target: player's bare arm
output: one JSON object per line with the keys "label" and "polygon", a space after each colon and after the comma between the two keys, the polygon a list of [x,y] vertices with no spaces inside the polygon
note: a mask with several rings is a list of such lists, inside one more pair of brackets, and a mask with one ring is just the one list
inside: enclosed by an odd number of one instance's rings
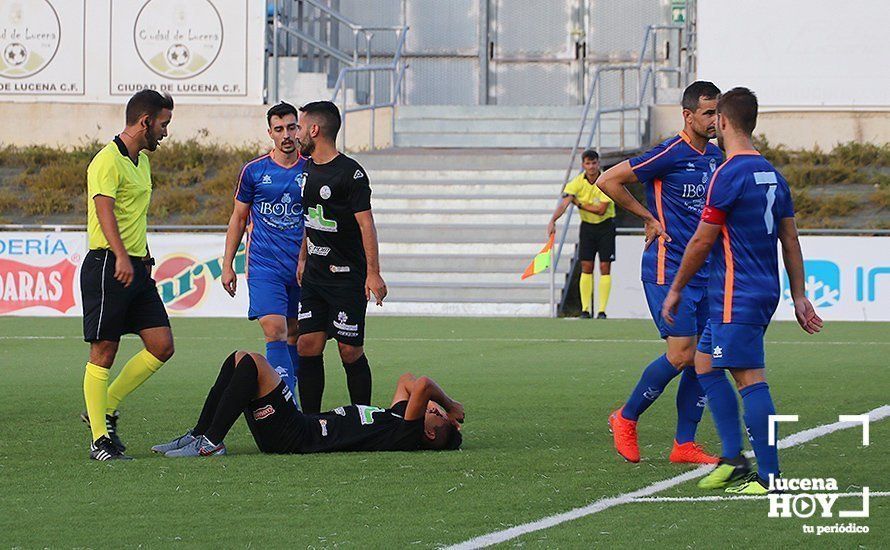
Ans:
{"label": "player's bare arm", "polygon": [[302,277],[304,272],[307,259],[307,240],[309,239],[304,238],[301,244],[300,250],[298,258],[297,273],[297,281],[298,285],[302,285]]}
{"label": "player's bare arm", "polygon": [[[463,423],[465,415],[463,405],[449,397],[439,385],[429,377],[423,376],[416,379],[410,374],[399,379],[403,392],[407,393],[408,403],[404,418],[407,422],[424,418],[428,405],[431,401],[444,408],[450,421],[456,426]],[[400,393],[397,388],[397,395]]]}
{"label": "player's bare arm", "polygon": [[803,330],[810,334],[820,332],[823,326],[823,321],[817,314],[812,304],[805,295],[804,266],[795,219],[791,217],[780,219],[778,230],[779,239],[781,243],[783,260],[789,279],[789,283],[796,317],[799,324]]}
{"label": "player's bare arm", "polygon": [[367,274],[365,286],[366,299],[370,300],[371,294],[375,297],[377,306],[382,306],[387,293],[387,289],[384,281],[380,274],[379,257],[379,250],[377,234],[371,210],[355,213],[355,218],[360,228],[362,236],[362,242],[366,257],[367,265]]}
{"label": "player's bare arm", "polygon": [[662,310],[662,315],[668,323],[673,324],[673,317],[680,300],[680,294],[682,290],[706,261],[709,254],[721,231],[723,226],[701,221],[695,233],[688,243],[681,262],[670,289],[663,303]]}
{"label": "player's bare arm", "polygon": [[97,195],[93,197],[96,208],[96,213],[102,232],[115,256],[115,269],[114,278],[127,287],[132,282],[134,274],[134,268],[121,238],[116,218],[114,214],[115,198],[103,195]]}
{"label": "player's bare arm", "polygon": [[567,209],[569,205],[575,202],[575,195],[565,195],[562,200],[557,206],[547,226],[547,237],[555,233],[555,225]]}
{"label": "player's bare arm", "polygon": [[629,161],[623,161],[602,173],[596,181],[596,185],[619,206],[632,213],[644,222],[645,234],[645,243],[647,247],[658,238],[663,236],[666,241],[670,242],[670,236],[666,233],[662,224],[626,189],[627,185],[639,182],[631,167]]}
{"label": "player's bare arm", "polygon": [[227,229],[221,281],[223,287],[230,296],[235,297],[237,282],[237,277],[233,267],[234,258],[236,254],[246,228],[250,208],[250,204],[234,199],[234,204],[233,211],[229,220]]}

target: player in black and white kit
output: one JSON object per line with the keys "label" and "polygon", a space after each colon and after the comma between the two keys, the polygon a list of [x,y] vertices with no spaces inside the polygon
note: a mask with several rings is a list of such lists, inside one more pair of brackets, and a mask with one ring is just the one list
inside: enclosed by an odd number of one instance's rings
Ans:
{"label": "player in black and white kit", "polygon": [[320,413],[324,383],[323,351],[328,338],[336,339],[344,368],[351,402],[356,405],[369,405],[371,397],[371,373],[363,348],[366,307],[372,293],[380,307],[387,293],[379,268],[377,234],[371,210],[369,181],[365,171],[357,162],[338,151],[335,142],[341,123],[340,113],[332,102],[320,101],[301,106],[296,130],[302,156],[308,157],[302,191],[306,235],[300,251],[297,274],[302,293],[300,302],[298,351],[300,360],[298,378],[300,402],[305,413]]}
{"label": "player in black and white kit", "polygon": [[264,453],[295,454],[352,451],[391,451],[452,450],[460,448],[462,438],[459,428],[465,417],[462,404],[450,398],[435,381],[426,377],[417,378],[407,373],[400,377],[390,407],[386,409],[362,405],[343,406],[321,414],[303,414],[297,407],[291,392],[268,361],[261,354],[238,351],[233,353],[223,362],[218,376],[206,399],[195,427],[170,442],[152,447],[153,451],[171,457],[210,456],[227,454],[224,439],[239,416],[244,415],[259,449]]}

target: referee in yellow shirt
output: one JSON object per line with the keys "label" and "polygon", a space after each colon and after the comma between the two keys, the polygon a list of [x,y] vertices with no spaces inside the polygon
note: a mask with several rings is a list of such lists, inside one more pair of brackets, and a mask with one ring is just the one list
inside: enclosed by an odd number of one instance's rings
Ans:
{"label": "referee in yellow shirt", "polygon": [[594,184],[600,173],[599,155],[594,149],[588,149],[582,153],[582,164],[583,172],[566,184],[563,193],[564,199],[557,207],[548,225],[548,237],[554,233],[556,221],[561,217],[570,204],[574,204],[579,209],[582,222],[580,228],[579,254],[581,262],[580,293],[582,307],[581,318],[592,318],[592,308],[593,274],[595,258],[599,254],[600,264],[600,278],[598,288],[598,308],[597,319],[606,319],[606,308],[611,288],[611,264],[615,259],[615,206],[612,200]]}
{"label": "referee in yellow shirt", "polygon": [[[118,404],[152,375],[173,355],[174,347],[168,316],[151,275],[152,260],[147,245],[147,213],[152,190],[149,160],[143,150],[154,151],[167,133],[174,105],[171,97],[152,90],[144,90],[135,94],[126,105],[126,128],[93,158],[87,172],[89,249],[81,268],[84,340],[91,344],[83,385],[86,411],[82,418],[90,424],[92,434],[90,458],[97,460],[126,459],[125,448],[117,434]],[[146,347],[129,359],[112,384],[108,385],[109,371],[115,359],[121,334],[137,333]]]}

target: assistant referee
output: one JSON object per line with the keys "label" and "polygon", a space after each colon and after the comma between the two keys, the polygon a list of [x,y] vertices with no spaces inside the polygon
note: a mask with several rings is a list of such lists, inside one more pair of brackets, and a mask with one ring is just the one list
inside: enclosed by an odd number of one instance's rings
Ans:
{"label": "assistant referee", "polygon": [[[126,128],[93,158],[87,172],[89,249],[81,268],[84,340],[91,344],[83,385],[86,411],[82,418],[90,424],[92,435],[90,458],[97,460],[126,459],[125,448],[117,433],[118,407],[121,401],[159,369],[173,355],[174,345],[168,317],[150,272],[154,263],[147,246],[147,215],[152,189],[149,160],[143,150],[154,151],[167,133],[174,105],[171,97],[152,90],[144,90],[135,94],[126,105]],[[127,362],[112,384],[108,385],[109,371],[115,359],[121,334],[138,333],[145,347]]]}
{"label": "assistant referee", "polygon": [[582,307],[581,318],[591,318],[594,262],[597,254],[600,260],[600,278],[598,288],[598,319],[606,319],[606,308],[611,288],[611,264],[615,259],[615,206],[613,201],[594,184],[600,174],[600,163],[597,151],[589,149],[582,153],[582,172],[566,184],[563,193],[563,200],[557,207],[548,225],[548,237],[554,233],[556,221],[561,217],[571,203],[579,208],[581,220],[579,244],[579,257],[581,262],[580,293]]}

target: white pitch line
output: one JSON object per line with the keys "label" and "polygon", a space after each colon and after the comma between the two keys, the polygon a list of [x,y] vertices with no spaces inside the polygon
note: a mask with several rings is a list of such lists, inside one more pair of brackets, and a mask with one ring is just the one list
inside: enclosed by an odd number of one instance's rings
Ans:
{"label": "white pitch line", "polygon": [[[454,343],[475,342],[498,343],[587,343],[664,344],[662,339],[602,339],[580,338],[478,338],[436,338],[414,337],[375,337],[366,339],[366,341],[401,342],[433,342]],[[890,345],[890,341],[825,341],[813,340],[811,341],[766,341],[766,345],[834,345],[838,346],[855,345]],[[32,335],[21,335],[17,336],[0,336],[0,340],[82,340],[81,336],[70,335],[54,336]],[[232,341],[232,336],[174,336],[175,340],[219,340]],[[125,335],[124,339],[135,339],[138,337],[131,335]]]}
{"label": "white pitch line", "polygon": [[[723,496],[711,495],[713,496],[685,497],[642,497],[631,500],[630,503],[684,502],[712,502],[742,500],[767,500],[770,495],[745,495]],[[838,497],[862,497],[864,493],[858,492],[848,492],[846,493],[831,493],[831,495]],[[879,492],[869,492],[869,497],[890,497],[890,491],[881,491]]]}
{"label": "white pitch line", "polygon": [[[713,468],[706,465],[662,481],[657,482],[637,490],[612,497],[604,498],[582,507],[510,528],[486,534],[449,547],[445,550],[467,550],[488,547],[534,532],[598,513],[616,506],[633,502],[638,499],[649,496],[704,475]],[[802,444],[817,438],[841,430],[861,426],[861,423],[845,422],[835,422],[792,434],[780,440],[777,445],[780,449]],[[872,423],[890,416],[890,405],[884,405],[867,412]]]}

